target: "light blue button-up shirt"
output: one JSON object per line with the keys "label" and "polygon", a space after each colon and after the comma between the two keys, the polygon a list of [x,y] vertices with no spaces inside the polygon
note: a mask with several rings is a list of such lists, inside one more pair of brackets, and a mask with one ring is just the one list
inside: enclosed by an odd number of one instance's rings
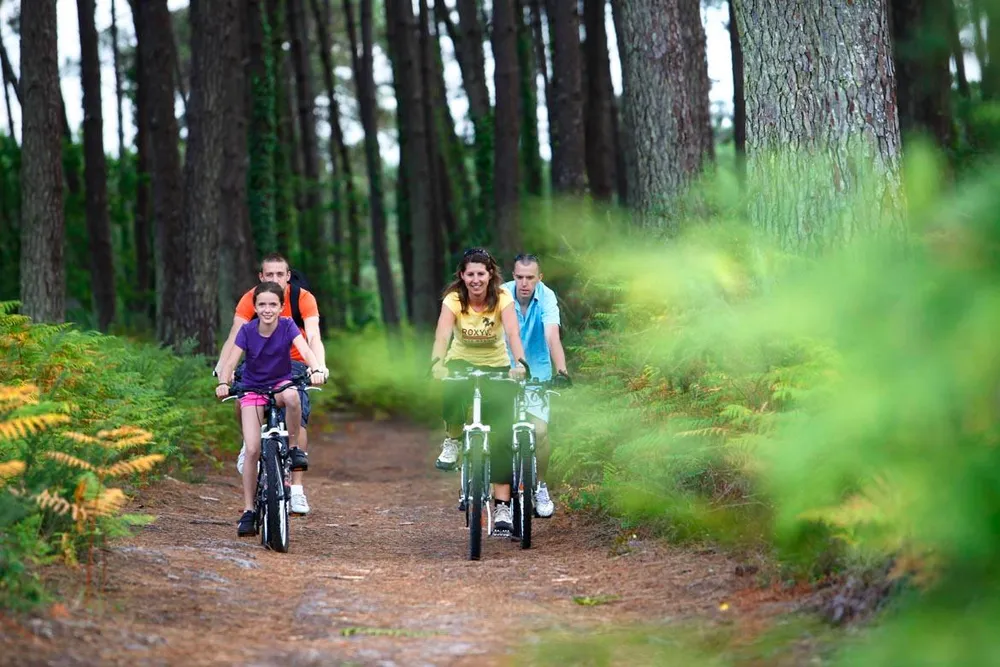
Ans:
{"label": "light blue button-up shirt", "polygon": [[[504,285],[515,297],[515,308],[518,318],[522,343],[532,376],[544,381],[551,379],[552,375],[551,357],[545,337],[545,326],[549,324],[560,325],[560,315],[556,293],[540,281],[536,286],[534,294],[526,310],[522,310],[521,304],[517,300],[516,286],[514,281],[509,281]],[[508,354],[512,356],[508,347]]]}

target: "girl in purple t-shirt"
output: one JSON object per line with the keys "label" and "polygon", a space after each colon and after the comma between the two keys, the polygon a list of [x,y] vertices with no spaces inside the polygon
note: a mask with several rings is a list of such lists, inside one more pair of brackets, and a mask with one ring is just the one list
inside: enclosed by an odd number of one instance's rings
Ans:
{"label": "girl in purple t-shirt", "polygon": [[[227,397],[234,370],[242,354],[247,353],[241,384],[249,388],[273,388],[291,379],[291,366],[290,347],[294,345],[310,368],[317,368],[319,363],[292,318],[280,317],[285,291],[275,282],[263,282],[254,289],[254,304],[257,318],[247,323],[239,330],[232,350],[221,366],[219,378],[226,379],[217,386],[216,395],[220,398]],[[245,510],[238,524],[238,536],[255,535],[253,512],[257,465],[261,446],[260,431],[267,399],[263,394],[248,392],[240,400],[243,437],[246,444],[246,457],[243,469],[243,483]],[[290,448],[296,451],[301,417],[301,407],[298,390],[295,386],[290,386],[276,396],[278,406],[285,409]],[[309,371],[311,384],[320,384],[324,379],[322,373]]]}

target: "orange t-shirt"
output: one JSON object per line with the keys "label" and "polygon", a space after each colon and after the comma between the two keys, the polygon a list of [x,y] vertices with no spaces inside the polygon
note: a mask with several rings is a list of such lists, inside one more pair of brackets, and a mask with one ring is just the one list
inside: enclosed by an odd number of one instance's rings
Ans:
{"label": "orange t-shirt", "polygon": [[[313,317],[319,317],[318,304],[313,294],[303,288],[299,290],[299,310],[303,320]],[[248,321],[252,320],[256,315],[253,298],[254,288],[244,294],[236,306],[235,315]],[[292,318],[290,295],[290,285],[285,285],[283,308],[279,316]],[[293,344],[290,349],[291,357],[294,361],[306,362]],[[300,333],[305,337],[305,330],[300,328]]]}

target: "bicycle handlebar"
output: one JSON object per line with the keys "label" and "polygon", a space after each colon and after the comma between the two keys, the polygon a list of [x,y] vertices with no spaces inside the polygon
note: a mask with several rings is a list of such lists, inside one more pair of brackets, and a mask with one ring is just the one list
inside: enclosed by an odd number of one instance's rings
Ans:
{"label": "bicycle handlebar", "polygon": [[309,384],[310,374],[306,373],[300,373],[293,376],[288,380],[273,388],[254,387],[242,385],[237,389],[231,385],[228,396],[221,401],[224,402],[242,397],[248,393],[254,393],[274,398],[273,397],[291,387],[296,386],[307,391],[318,390],[320,389]]}

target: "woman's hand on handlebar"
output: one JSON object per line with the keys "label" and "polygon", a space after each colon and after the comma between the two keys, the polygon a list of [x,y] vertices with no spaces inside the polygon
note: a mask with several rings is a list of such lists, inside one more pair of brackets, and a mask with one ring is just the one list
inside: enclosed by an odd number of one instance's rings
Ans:
{"label": "woman's hand on handlebar", "polygon": [[512,379],[519,380],[523,380],[526,375],[526,370],[524,365],[519,361],[514,367],[509,370],[509,375]]}
{"label": "woman's hand on handlebar", "polygon": [[434,378],[439,380],[448,377],[448,369],[446,365],[441,361],[436,361],[432,367],[431,371]]}
{"label": "woman's hand on handlebar", "polygon": [[218,398],[222,399],[228,397],[230,393],[230,387],[229,383],[225,382],[220,382],[216,387],[215,393]]}

